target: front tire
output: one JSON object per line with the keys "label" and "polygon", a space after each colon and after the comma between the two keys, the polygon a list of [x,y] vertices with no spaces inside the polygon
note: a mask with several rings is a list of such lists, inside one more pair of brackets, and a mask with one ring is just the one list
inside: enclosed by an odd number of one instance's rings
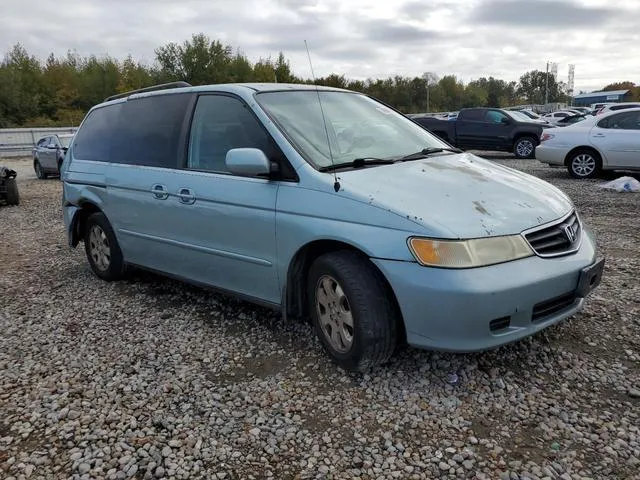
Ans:
{"label": "front tire", "polygon": [[38,159],[37,158],[34,162],[34,170],[38,179],[46,179],[48,176],[43,169]]}
{"label": "front tire", "polygon": [[325,254],[317,258],[312,265],[308,277],[308,291],[309,307],[316,332],[324,348],[336,363],[347,370],[356,371],[363,371],[386,362],[394,352],[399,321],[399,314],[390,292],[381,274],[368,259],[355,252],[345,250]]}
{"label": "front tire", "polygon": [[574,178],[581,179],[594,178],[600,175],[602,170],[602,161],[599,155],[594,151],[587,149],[581,149],[572,153],[567,160],[567,168],[570,175]]}
{"label": "front tire", "polygon": [[20,201],[19,193],[17,183],[15,178],[10,178],[5,180],[6,196],[5,200],[6,200],[7,205],[19,205]]}
{"label": "front tire", "polygon": [[100,278],[107,281],[111,281],[121,279],[125,270],[122,253],[113,230],[106,216],[101,211],[90,215],[85,222],[84,241],[86,255],[93,272]]}
{"label": "front tire", "polygon": [[519,159],[529,159],[533,158],[535,154],[536,140],[532,137],[525,136],[527,137],[521,137],[515,142],[514,147],[514,155]]}

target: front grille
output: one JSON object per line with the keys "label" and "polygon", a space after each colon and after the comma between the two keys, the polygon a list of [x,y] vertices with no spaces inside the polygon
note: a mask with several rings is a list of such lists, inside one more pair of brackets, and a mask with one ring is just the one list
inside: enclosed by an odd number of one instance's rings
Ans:
{"label": "front grille", "polygon": [[536,254],[540,256],[556,256],[570,253],[576,251],[580,244],[582,232],[581,225],[575,212],[572,212],[569,216],[556,224],[531,231],[524,234],[526,239]]}
{"label": "front grille", "polygon": [[572,292],[567,294],[548,300],[539,303],[534,306],[532,316],[532,321],[535,322],[542,320],[573,305],[576,299],[575,293]]}

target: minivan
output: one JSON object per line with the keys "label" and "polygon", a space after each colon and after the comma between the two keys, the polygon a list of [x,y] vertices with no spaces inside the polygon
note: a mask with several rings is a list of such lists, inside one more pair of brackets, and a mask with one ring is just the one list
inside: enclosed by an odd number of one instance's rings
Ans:
{"label": "minivan", "polygon": [[527,337],[577,313],[601,277],[605,260],[597,255],[594,237],[565,193],[544,181],[452,147],[388,105],[362,93],[320,86],[284,84],[232,84],[197,86],[179,82],[114,96],[93,107],[82,121],[63,164],[63,210],[70,246],[83,242],[92,271],[107,282],[121,278],[129,267],[137,267],[221,291],[276,309],[286,317],[309,318],[330,358],[345,369],[363,371],[388,360],[400,343],[435,350],[466,352],[489,349]]}

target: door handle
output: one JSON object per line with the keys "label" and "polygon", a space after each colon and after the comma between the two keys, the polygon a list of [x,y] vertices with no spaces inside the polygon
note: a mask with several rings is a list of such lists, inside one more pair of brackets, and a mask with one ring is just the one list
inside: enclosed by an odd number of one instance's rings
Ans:
{"label": "door handle", "polygon": [[160,200],[164,200],[168,198],[169,194],[165,186],[160,184],[154,184],[151,188],[151,192],[154,196],[155,198]]}
{"label": "door handle", "polygon": [[194,193],[193,192],[193,191],[188,188],[180,188],[177,194],[178,197],[181,203],[187,204],[191,204],[195,203],[196,198]]}
{"label": "door handle", "polygon": [[598,138],[603,138],[607,135],[601,134],[603,133],[597,133],[599,134],[594,134],[593,137]]}

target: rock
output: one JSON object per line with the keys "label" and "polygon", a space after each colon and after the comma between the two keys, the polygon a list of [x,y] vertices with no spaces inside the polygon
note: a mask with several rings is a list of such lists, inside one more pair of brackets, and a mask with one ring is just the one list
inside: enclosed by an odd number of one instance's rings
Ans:
{"label": "rock", "polygon": [[628,390],[628,395],[632,398],[640,398],[640,389],[638,389],[632,388]]}
{"label": "rock", "polygon": [[90,465],[87,463],[80,463],[78,467],[78,472],[82,475],[89,472],[91,469]]}
{"label": "rock", "polygon": [[464,460],[462,464],[466,470],[470,470],[473,469],[474,463],[472,460]]}
{"label": "rock", "polygon": [[448,463],[440,461],[438,467],[439,465],[440,470],[447,471],[451,468]]}
{"label": "rock", "polygon": [[260,435],[261,430],[258,428],[254,428],[250,430],[249,429],[249,433],[254,436],[257,437]]}
{"label": "rock", "polygon": [[155,478],[163,478],[165,475],[165,471],[163,467],[162,466],[158,466],[155,470],[154,475]]}
{"label": "rock", "polygon": [[166,446],[161,450],[162,457],[166,458],[171,456],[172,452],[172,451],[171,447],[167,446]]}

